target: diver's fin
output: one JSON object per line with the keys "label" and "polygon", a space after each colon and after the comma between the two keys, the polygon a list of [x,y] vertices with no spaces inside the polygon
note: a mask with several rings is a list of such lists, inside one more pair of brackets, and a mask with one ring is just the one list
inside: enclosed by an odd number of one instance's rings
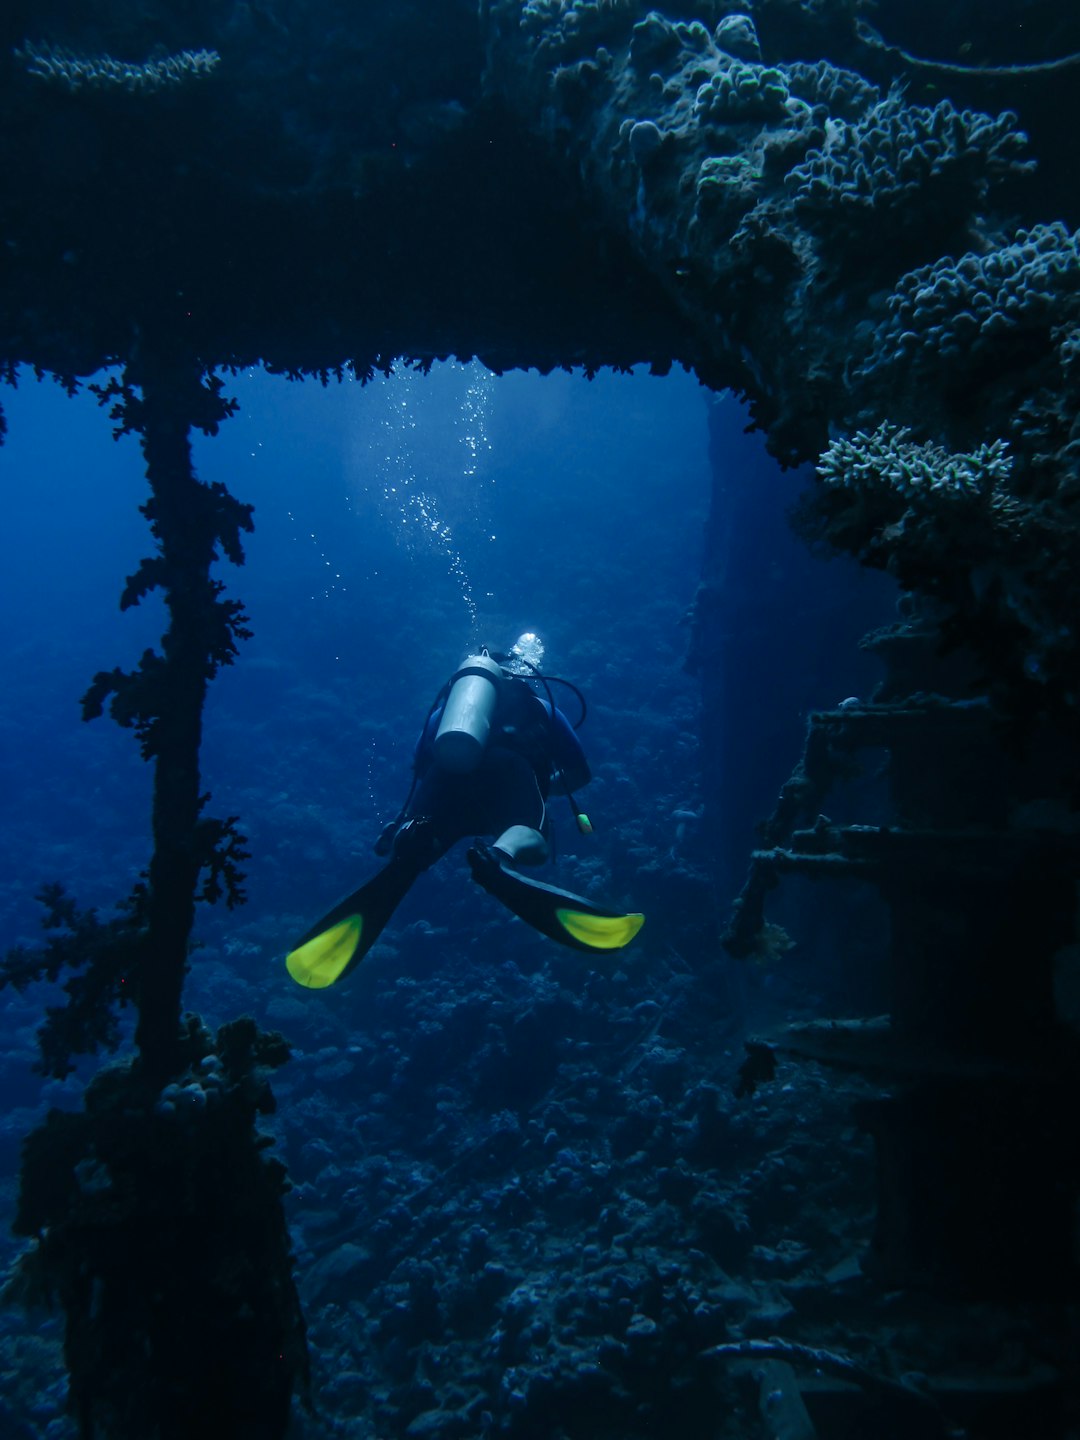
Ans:
{"label": "diver's fin", "polygon": [[297,942],[285,958],[289,974],[298,984],[311,988],[327,988],[346,975],[372,947],[419,872],[414,864],[397,856],[365,884],[333,908]]}
{"label": "diver's fin", "polygon": [[621,948],[631,941],[644,923],[643,914],[614,912],[603,908],[584,898],[522,875],[503,862],[503,857],[489,845],[477,844],[467,854],[473,877],[478,884],[530,925],[560,943],[582,950],[608,950]]}

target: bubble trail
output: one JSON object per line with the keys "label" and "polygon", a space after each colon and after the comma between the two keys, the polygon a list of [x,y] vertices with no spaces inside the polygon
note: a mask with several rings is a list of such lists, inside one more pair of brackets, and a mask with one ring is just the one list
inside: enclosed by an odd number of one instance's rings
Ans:
{"label": "bubble trail", "polygon": [[[446,572],[458,590],[469,619],[469,644],[478,643],[479,613],[469,567],[449,512],[480,527],[483,486],[479,478],[485,456],[492,450],[488,424],[495,377],[476,364],[449,363],[426,375],[404,368],[380,383],[381,415],[368,433],[361,465],[370,478],[362,488],[374,498],[381,514],[395,527],[395,541],[411,554],[433,553],[446,561]],[[446,433],[448,421],[452,429],[448,444]]]}

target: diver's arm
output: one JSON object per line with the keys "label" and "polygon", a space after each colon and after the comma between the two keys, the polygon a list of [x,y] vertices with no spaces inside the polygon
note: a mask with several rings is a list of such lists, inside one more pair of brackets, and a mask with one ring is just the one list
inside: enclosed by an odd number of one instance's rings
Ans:
{"label": "diver's arm", "polygon": [[437,704],[429,714],[422,730],[414,746],[413,767],[415,773],[419,773],[427,767],[432,755],[435,737],[445,709],[444,704]]}
{"label": "diver's arm", "polygon": [[407,815],[419,779],[431,763],[434,740],[443,711],[443,704],[434,707],[415,743],[412,764],[412,780],[407,797],[396,817],[385,825],[373,847],[375,854],[382,857],[390,854],[397,834]]}
{"label": "diver's arm", "polygon": [[591,772],[585,753],[576,733],[562,711],[556,708],[554,712],[552,764],[553,772],[553,790],[569,792],[576,791],[589,783],[592,777]]}

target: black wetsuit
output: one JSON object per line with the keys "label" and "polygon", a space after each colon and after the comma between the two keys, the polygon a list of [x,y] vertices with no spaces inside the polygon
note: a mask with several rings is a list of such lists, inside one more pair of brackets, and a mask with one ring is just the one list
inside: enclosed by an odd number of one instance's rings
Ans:
{"label": "black wetsuit", "polygon": [[434,709],[417,744],[415,758],[417,785],[406,812],[406,820],[430,820],[434,849],[432,861],[463,837],[498,836],[515,823],[545,831],[546,803],[554,772],[563,774],[568,788],[575,789],[589,782],[589,767],[576,733],[563,713],[538,697],[525,681],[509,681],[500,696],[491,732],[478,768],[462,774],[446,772],[434,760],[434,741],[444,707]]}
{"label": "black wetsuit", "polygon": [[[554,779],[571,792],[587,783],[591,773],[576,734],[561,711],[535,694],[524,680],[510,679],[501,686],[492,728],[478,765],[466,774],[449,772],[435,762],[434,745],[443,706],[434,706],[415,749],[413,787],[402,815],[383,830],[375,852],[389,859],[376,874],[327,913],[288,953],[288,971],[299,984],[322,989],[341,979],[368,953],[417,877],[463,837],[475,838],[466,856],[474,881],[528,924],[559,943],[585,951],[619,949],[636,936],[644,917],[605,908],[592,900],[526,876],[516,868],[518,849],[508,841],[506,850],[486,842],[518,824],[545,833],[546,800]],[[538,863],[543,846],[532,846],[533,854],[520,853],[524,864]]]}

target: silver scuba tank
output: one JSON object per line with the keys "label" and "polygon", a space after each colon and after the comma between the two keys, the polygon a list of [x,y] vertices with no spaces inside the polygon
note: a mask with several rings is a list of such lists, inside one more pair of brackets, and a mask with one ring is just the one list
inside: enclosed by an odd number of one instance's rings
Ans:
{"label": "silver scuba tank", "polygon": [[466,773],[479,765],[487,743],[504,675],[500,666],[487,655],[470,655],[454,675],[433,744],[434,759],[440,768],[456,773]]}

